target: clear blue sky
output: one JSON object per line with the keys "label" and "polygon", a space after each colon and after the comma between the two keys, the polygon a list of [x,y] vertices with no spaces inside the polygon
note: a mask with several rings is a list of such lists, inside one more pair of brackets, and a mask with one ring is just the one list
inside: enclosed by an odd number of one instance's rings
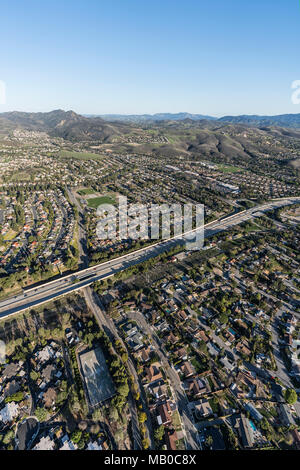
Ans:
{"label": "clear blue sky", "polygon": [[47,111],[60,108],[73,110],[80,113],[147,113],[184,111],[218,116],[229,114],[261,114],[300,113],[300,105],[291,104],[291,82],[300,79],[300,0],[58,0],[15,0],[1,3],[0,18],[0,80],[5,81],[7,89],[6,105],[0,105],[0,112],[11,110],[36,111]]}

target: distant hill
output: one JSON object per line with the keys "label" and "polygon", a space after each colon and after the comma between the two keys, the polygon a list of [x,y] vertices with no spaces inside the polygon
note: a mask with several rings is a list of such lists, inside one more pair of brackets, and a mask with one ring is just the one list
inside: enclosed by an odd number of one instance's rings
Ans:
{"label": "distant hill", "polygon": [[55,110],[50,112],[44,113],[9,112],[0,114],[0,127],[10,129],[19,127],[28,130],[42,131],[47,132],[50,136],[59,137],[69,140],[100,140],[105,141],[110,139],[114,135],[121,134],[128,129],[128,125],[119,123],[111,124],[100,118],[89,119],[72,111]]}
{"label": "distant hill", "polygon": [[300,114],[287,114],[272,116],[246,115],[232,116],[225,116],[220,118],[199,114],[194,114],[183,112],[178,113],[165,113],[134,115],[108,114],[106,115],[85,115],[89,118],[100,118],[106,121],[115,122],[115,121],[122,122],[142,123],[145,122],[174,121],[185,121],[183,120],[197,121],[206,120],[204,121],[226,122],[236,124],[243,124],[243,125],[259,127],[264,126],[277,126],[291,128],[300,128]]}
{"label": "distant hill", "polygon": [[[270,150],[269,137],[300,139],[300,114],[269,117],[251,116],[225,117],[218,119],[209,118],[195,119],[186,113],[153,115],[161,117],[157,120],[123,121],[119,120],[111,121],[104,120],[100,117],[86,117],[71,111],[56,110],[46,113],[35,113],[13,112],[0,114],[0,135],[18,128],[29,130],[42,131],[53,137],[59,137],[72,142],[95,142],[105,144],[107,149],[113,152],[123,152],[174,157],[178,155],[201,155],[209,160],[217,158],[224,162],[251,161],[252,155],[274,153],[274,149]],[[293,168],[299,168],[299,155],[291,154],[289,165]],[[287,153],[283,145],[280,149],[281,155]],[[160,136],[166,136],[166,140],[159,142]]]}
{"label": "distant hill", "polygon": [[224,122],[229,122],[235,124],[242,124],[249,125],[257,127],[264,126],[277,126],[293,128],[300,128],[300,114],[282,114],[284,115],[270,116],[249,115],[231,116],[225,116],[217,120]]}
{"label": "distant hill", "polygon": [[119,134],[126,130],[130,133],[130,125],[148,123],[180,122],[184,121],[189,122],[197,122],[201,121],[205,124],[219,123],[221,124],[228,123],[256,127],[272,127],[276,126],[288,128],[300,129],[300,114],[286,114],[274,116],[245,115],[235,116],[226,116],[219,118],[199,114],[181,113],[174,114],[170,113],[165,113],[137,115],[121,115],[117,114],[99,115],[80,115],[72,111],[54,110],[54,111],[43,113],[9,112],[0,114],[0,127],[5,128],[21,127],[30,130],[38,130],[47,132],[54,136],[58,136],[69,139],[82,139],[87,138],[87,140],[95,139],[108,138],[113,134]]}
{"label": "distant hill", "polygon": [[121,121],[125,122],[127,121],[131,122],[156,121],[167,121],[165,120],[178,121],[188,119],[197,121],[198,120],[213,120],[218,119],[213,117],[199,114],[192,114],[184,112],[179,113],[159,113],[151,115],[152,114],[134,115],[126,115],[116,114],[98,115],[100,116],[92,115],[85,115],[88,117],[99,117],[107,121]]}
{"label": "distant hill", "polygon": [[55,110],[50,112],[42,113],[41,112],[37,113],[17,112],[18,111],[4,113],[0,114],[0,118],[8,121],[12,123],[17,127],[26,128],[32,130],[40,130],[47,131],[56,127],[61,127],[67,122],[81,122],[84,118],[72,111]]}

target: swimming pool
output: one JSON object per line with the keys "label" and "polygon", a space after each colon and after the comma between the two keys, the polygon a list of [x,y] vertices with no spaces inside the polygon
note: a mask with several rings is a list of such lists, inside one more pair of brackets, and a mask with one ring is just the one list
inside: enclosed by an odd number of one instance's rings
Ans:
{"label": "swimming pool", "polygon": [[254,424],[250,419],[249,422],[249,423],[251,427],[253,430],[254,431],[256,431],[257,430]]}

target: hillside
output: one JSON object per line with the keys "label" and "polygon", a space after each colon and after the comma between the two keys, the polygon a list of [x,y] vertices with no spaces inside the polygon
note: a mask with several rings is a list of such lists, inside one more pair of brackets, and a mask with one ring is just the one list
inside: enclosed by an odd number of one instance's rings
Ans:
{"label": "hillside", "polygon": [[174,114],[170,113],[161,113],[150,115],[151,114],[135,115],[126,115],[114,114],[94,116],[87,116],[91,118],[99,117],[104,120],[113,122],[117,121],[122,122],[140,123],[166,121],[185,121],[183,120],[200,121],[225,122],[235,124],[241,124],[258,127],[265,126],[278,126],[290,128],[300,128],[300,114],[286,114],[274,116],[245,115],[235,116],[225,116],[220,118],[199,114],[192,114],[183,112]]}
{"label": "hillside", "polygon": [[[95,144],[103,151],[109,151],[120,154],[134,154],[173,158],[184,157],[191,159],[211,161],[217,163],[260,167],[261,172],[264,166],[268,167],[268,160],[277,161],[277,165],[295,170],[299,169],[300,147],[300,129],[289,127],[262,125],[257,121],[256,125],[244,121],[243,116],[239,116],[241,122],[231,123],[223,118],[218,120],[212,119],[203,119],[199,120],[188,118],[181,120],[166,120],[135,122],[106,121],[99,117],[88,118],[71,111],[56,110],[48,113],[32,113],[14,112],[0,114],[0,134],[10,133],[17,128],[45,132],[52,137],[61,137],[67,141],[82,143],[87,151]],[[298,115],[293,115],[295,123]]]}
{"label": "hillside", "polygon": [[300,114],[282,114],[284,115],[270,116],[247,115],[235,116],[224,116],[217,121],[228,122],[235,124],[242,124],[254,126],[279,126],[291,128],[300,128]]}
{"label": "hillside", "polygon": [[72,111],[55,110],[47,113],[35,113],[13,112],[4,113],[0,114],[0,124],[1,128],[10,130],[16,128],[20,128],[35,131],[43,131],[54,137],[61,137],[65,139],[73,141],[82,140],[97,140],[104,141],[109,140],[111,136],[126,132],[126,125],[118,123],[112,124],[106,122],[100,118],[89,119]]}

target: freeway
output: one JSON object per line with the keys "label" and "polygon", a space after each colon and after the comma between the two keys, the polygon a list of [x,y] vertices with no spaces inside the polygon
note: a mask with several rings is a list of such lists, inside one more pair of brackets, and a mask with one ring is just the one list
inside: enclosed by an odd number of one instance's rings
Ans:
{"label": "freeway", "polygon": [[183,248],[186,241],[190,241],[190,236],[196,232],[203,231],[206,238],[253,218],[258,217],[265,212],[280,207],[297,203],[300,203],[300,197],[291,197],[271,201],[262,205],[246,210],[224,218],[213,221],[200,228],[186,232],[182,235],[163,240],[138,250],[92,267],[80,270],[71,274],[52,281],[47,282],[37,287],[27,289],[22,294],[2,300],[0,303],[0,319],[17,313],[52,300],[59,297],[84,288],[96,281],[110,277],[121,271],[154,257],[164,252],[168,251],[172,248],[181,244]]}

